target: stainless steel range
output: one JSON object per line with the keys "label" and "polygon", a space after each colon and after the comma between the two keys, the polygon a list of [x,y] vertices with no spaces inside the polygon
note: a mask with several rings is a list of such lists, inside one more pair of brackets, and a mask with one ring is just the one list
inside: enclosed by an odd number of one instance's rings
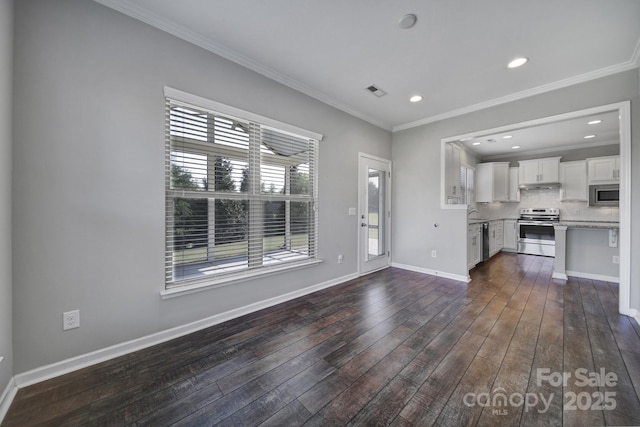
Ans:
{"label": "stainless steel range", "polygon": [[558,224],[560,215],[558,208],[524,208],[520,210],[520,216],[518,222],[518,253],[539,255],[555,257],[555,230],[554,226]]}

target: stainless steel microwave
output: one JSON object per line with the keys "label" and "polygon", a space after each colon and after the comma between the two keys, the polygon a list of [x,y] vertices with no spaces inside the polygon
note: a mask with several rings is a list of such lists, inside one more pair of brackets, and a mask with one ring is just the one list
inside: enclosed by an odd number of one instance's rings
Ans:
{"label": "stainless steel microwave", "polygon": [[619,206],[619,184],[611,184],[609,185],[589,185],[589,206],[605,206],[603,207]]}

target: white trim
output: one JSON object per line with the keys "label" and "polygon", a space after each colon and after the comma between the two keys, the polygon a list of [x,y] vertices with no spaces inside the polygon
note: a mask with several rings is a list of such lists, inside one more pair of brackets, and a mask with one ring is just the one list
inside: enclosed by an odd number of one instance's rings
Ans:
{"label": "white trim", "polygon": [[[589,108],[532,120],[491,129],[486,129],[460,135],[445,138],[441,139],[441,165],[444,165],[444,143],[458,141],[464,138],[506,132],[527,127],[531,127],[558,121],[613,111],[619,111],[620,149],[620,189],[622,193],[620,204],[620,277],[614,279],[620,283],[619,300],[619,313],[625,315],[630,315],[631,251],[631,216],[632,194],[631,167],[631,127],[630,100],[616,103]],[[441,204],[444,200],[444,187],[441,183]],[[444,171],[441,169],[441,182]],[[604,275],[604,280],[611,279]],[[461,205],[444,205],[448,207]]]}
{"label": "white trim", "polygon": [[[638,325],[640,325],[640,311],[639,311],[635,309],[631,309],[630,312],[630,316],[635,320]],[[1,418],[0,416],[0,420],[1,422]]]}
{"label": "white trim", "polygon": [[291,263],[276,267],[268,267],[264,270],[260,269],[239,273],[229,275],[214,279],[210,282],[199,282],[194,284],[178,286],[172,288],[164,289],[160,292],[162,299],[168,299],[195,293],[209,290],[253,279],[307,267],[316,265],[322,263],[324,260],[317,259],[313,259],[298,263]]}
{"label": "white trim", "polygon": [[210,110],[212,112],[232,116],[232,118],[253,121],[269,127],[272,127],[280,131],[284,131],[289,132],[295,135],[319,141],[323,139],[324,135],[292,125],[238,108],[173,88],[164,86],[164,96],[169,99],[201,108]]}
{"label": "white trim", "polygon": [[[358,175],[357,184],[358,192],[356,238],[357,236],[357,264],[358,272],[360,276],[364,275],[387,268],[391,265],[392,236],[391,231],[391,226],[392,222],[391,217],[393,211],[392,204],[392,189],[393,169],[391,160],[361,152],[358,152]],[[360,181],[363,174],[363,166],[364,158],[382,163],[384,163],[388,168],[389,177],[385,200],[386,208],[389,214],[385,215],[385,227],[386,231],[385,236],[388,254],[383,255],[387,261],[385,265],[365,271],[363,271],[364,266],[363,257],[363,248],[361,247],[363,243],[362,232],[360,224],[362,214],[365,201],[365,195],[363,192],[363,183]]]}
{"label": "white trim", "polygon": [[381,128],[395,132],[462,115],[573,85],[629,70],[638,67],[640,63],[640,40],[629,61],[614,65],[515,93],[462,108],[428,117],[414,122],[391,126],[356,110],[333,98],[301,82],[271,68],[259,63],[188,28],[171,21],[135,4],[129,0],[94,0],[94,1],[152,26],[222,57],[329,105]]}
{"label": "white trim", "polygon": [[15,382],[15,378],[13,376],[7,385],[5,389],[0,397],[0,423],[1,425],[7,413],[16,394],[17,394],[18,388]]}
{"label": "white trim", "polygon": [[623,109],[625,106],[629,107],[629,100],[621,102],[583,109],[540,118],[522,122],[515,123],[490,129],[484,129],[459,135],[443,138],[441,142],[455,142],[465,138],[476,138],[484,135],[488,135],[512,131],[514,130],[548,124],[554,122],[563,121],[591,115]]}
{"label": "white trim", "polygon": [[568,280],[568,278],[567,274],[553,271],[555,272],[552,273],[552,278],[555,279]]}
{"label": "white trim", "polygon": [[566,275],[570,277],[583,278],[592,280],[596,280],[609,282],[614,283],[620,283],[620,278],[618,277],[596,274],[580,272],[572,271],[566,271]]}
{"label": "white trim", "polygon": [[28,371],[15,376],[15,384],[20,388],[24,387],[93,365],[186,335],[221,323],[247,314],[282,303],[320,290],[341,284],[358,277],[357,272],[265,300],[254,303],[203,319],[108,347]]}
{"label": "white trim", "polygon": [[621,194],[619,210],[620,214],[620,231],[619,235],[620,253],[619,312],[624,315],[630,315],[631,291],[631,207],[633,202],[632,197],[631,164],[631,124],[630,101],[619,103],[620,160],[620,190]]}
{"label": "white trim", "polygon": [[458,281],[468,283],[470,280],[468,276],[434,270],[415,266],[397,263],[394,262],[390,265],[393,267],[415,272],[446,278]]}
{"label": "white trim", "polygon": [[638,40],[638,42],[632,55],[630,62],[636,66],[636,67],[640,66],[640,40]]}
{"label": "white trim", "polygon": [[640,45],[638,45],[631,60],[623,63],[607,67],[554,82],[504,96],[429,117],[412,122],[399,125],[393,127],[391,132],[396,132],[463,115],[519,100],[552,91],[593,80],[615,74],[633,69],[638,67],[638,58]]}

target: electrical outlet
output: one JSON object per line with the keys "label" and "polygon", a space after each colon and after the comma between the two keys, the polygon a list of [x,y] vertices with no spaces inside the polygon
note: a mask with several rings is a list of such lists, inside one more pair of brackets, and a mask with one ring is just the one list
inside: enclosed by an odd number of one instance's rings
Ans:
{"label": "electrical outlet", "polygon": [[431,251],[431,254],[432,258],[437,258],[437,249],[436,251],[435,249]]}
{"label": "electrical outlet", "polygon": [[619,264],[620,262],[620,257],[614,255],[612,261],[615,264]]}
{"label": "electrical outlet", "polygon": [[344,258],[342,254],[341,254],[339,255],[338,256],[338,264],[342,264],[344,259]]}
{"label": "electrical outlet", "polygon": [[80,318],[79,310],[72,311],[63,313],[63,330],[67,330],[77,328],[79,328],[80,324]]}

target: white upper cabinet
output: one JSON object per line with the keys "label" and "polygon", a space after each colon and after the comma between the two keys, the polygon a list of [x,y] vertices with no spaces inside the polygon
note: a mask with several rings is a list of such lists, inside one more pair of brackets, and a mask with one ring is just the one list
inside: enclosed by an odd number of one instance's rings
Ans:
{"label": "white upper cabinet", "polygon": [[461,149],[458,145],[451,143],[445,144],[445,192],[447,204],[458,204],[462,203],[461,190],[460,167],[461,169]]}
{"label": "white upper cabinet", "polygon": [[587,168],[587,161],[580,161],[564,162],[560,163],[560,179],[561,187],[560,192],[562,201],[588,201]]}
{"label": "white upper cabinet", "polygon": [[606,157],[591,158],[587,159],[588,179],[588,184],[604,184],[619,183],[620,175],[620,156],[608,156]]}
{"label": "white upper cabinet", "polygon": [[519,177],[519,167],[509,167],[509,186],[508,201],[513,202],[520,202]]}
{"label": "white upper cabinet", "polygon": [[559,171],[560,157],[554,157],[552,158],[546,158],[521,161],[519,163],[519,185],[555,183],[559,182]]}
{"label": "white upper cabinet", "polygon": [[531,160],[527,161],[519,161],[519,184],[537,183],[539,176],[539,165],[537,160]]}
{"label": "white upper cabinet", "polygon": [[493,162],[491,163],[480,163],[476,165],[475,176],[476,181],[475,196],[476,202],[486,202],[509,201],[509,162]]}

